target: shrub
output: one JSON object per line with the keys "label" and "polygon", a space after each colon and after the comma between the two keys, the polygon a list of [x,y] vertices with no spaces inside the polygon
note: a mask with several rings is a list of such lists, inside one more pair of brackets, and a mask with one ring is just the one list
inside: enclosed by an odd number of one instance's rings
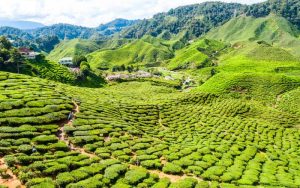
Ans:
{"label": "shrub", "polygon": [[162,165],[159,159],[155,160],[146,160],[141,162],[141,166],[142,166],[148,169],[159,169],[163,166]]}
{"label": "shrub", "polygon": [[52,179],[50,178],[34,178],[30,180],[26,183],[26,187],[32,187],[32,186],[40,184],[44,182],[52,182]]}
{"label": "shrub", "polygon": [[131,188],[131,186],[122,182],[118,182],[118,183],[112,186],[111,188]]}
{"label": "shrub", "polygon": [[162,170],[163,170],[164,173],[176,174],[180,174],[182,170],[183,169],[179,166],[172,163],[166,163]]}
{"label": "shrub", "polygon": [[104,177],[110,179],[111,181],[115,181],[119,176],[126,172],[127,168],[127,166],[122,164],[115,164],[111,166],[109,166],[109,167],[105,169]]}
{"label": "shrub", "polygon": [[50,167],[43,171],[43,173],[47,174],[48,175],[54,175],[60,172],[66,171],[68,170],[68,166],[64,164],[57,164],[55,165]]}
{"label": "shrub", "polygon": [[66,172],[58,174],[58,176],[56,178],[56,183],[61,187],[65,187],[66,185],[71,183],[75,181],[75,179],[69,172]]}
{"label": "shrub", "polygon": [[209,182],[205,181],[200,181],[196,186],[195,188],[209,188]]}
{"label": "shrub", "polygon": [[168,188],[170,183],[170,180],[167,178],[163,178],[159,180],[160,181],[156,183],[151,187],[154,188]]}
{"label": "shrub", "polygon": [[142,168],[138,168],[131,170],[127,172],[126,172],[125,176],[124,181],[131,185],[138,185],[136,184],[143,182],[141,181],[144,181],[142,180],[147,178],[149,174],[148,174],[147,170],[146,170]]}
{"label": "shrub", "polygon": [[174,183],[173,183],[168,187],[171,188],[191,188],[195,187],[195,185],[199,182],[195,179],[191,178],[187,178],[183,180],[179,180],[178,182]]}
{"label": "shrub", "polygon": [[36,137],[32,140],[35,142],[39,144],[50,143],[56,142],[58,140],[56,136],[54,135],[41,135]]}

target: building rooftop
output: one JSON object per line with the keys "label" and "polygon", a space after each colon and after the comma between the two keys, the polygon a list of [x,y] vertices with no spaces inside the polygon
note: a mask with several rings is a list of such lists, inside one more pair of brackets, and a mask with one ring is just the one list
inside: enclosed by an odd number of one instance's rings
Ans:
{"label": "building rooftop", "polygon": [[71,57],[65,57],[61,59],[59,60],[61,61],[72,61],[73,58]]}

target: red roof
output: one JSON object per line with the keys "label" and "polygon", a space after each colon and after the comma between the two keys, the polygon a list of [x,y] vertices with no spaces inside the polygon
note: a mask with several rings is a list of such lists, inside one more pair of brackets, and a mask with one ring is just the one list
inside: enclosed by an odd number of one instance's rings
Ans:
{"label": "red roof", "polygon": [[28,53],[32,52],[32,50],[28,48],[25,47],[21,47],[20,49],[19,47],[19,51],[22,53]]}

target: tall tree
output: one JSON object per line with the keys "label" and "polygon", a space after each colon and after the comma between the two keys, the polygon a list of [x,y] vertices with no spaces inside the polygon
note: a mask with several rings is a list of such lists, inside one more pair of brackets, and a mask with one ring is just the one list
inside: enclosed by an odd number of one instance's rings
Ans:
{"label": "tall tree", "polygon": [[19,68],[20,68],[20,64],[24,61],[24,59],[17,49],[12,49],[10,53],[10,56],[9,63],[15,64],[17,68],[17,72],[20,73]]}

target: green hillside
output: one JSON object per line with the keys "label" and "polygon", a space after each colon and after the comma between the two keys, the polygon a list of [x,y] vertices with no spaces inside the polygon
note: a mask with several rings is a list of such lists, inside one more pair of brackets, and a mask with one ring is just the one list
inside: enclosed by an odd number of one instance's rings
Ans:
{"label": "green hillside", "polygon": [[[180,7],[137,22],[119,19],[107,25],[100,25],[99,30],[109,35],[121,31],[116,35],[99,39],[97,41],[77,39],[62,42],[50,53],[47,61],[41,53],[34,60],[23,51],[12,46],[11,42],[4,37],[0,37],[0,188],[268,188],[300,188],[300,42],[299,32],[292,24],[296,26],[299,21],[299,0],[269,0],[264,3],[245,5],[231,3],[211,2]],[[88,28],[61,25],[49,27],[39,33],[54,31],[73,37],[92,34]],[[69,68],[56,62],[63,56],[85,55],[87,62],[78,63],[78,69]],[[121,37],[132,37],[137,39],[129,39]],[[225,25],[219,26],[230,19]],[[211,28],[215,28],[206,35]]]}
{"label": "green hillside", "polygon": [[[115,188],[124,187],[205,187],[255,187],[260,184],[269,187],[299,187],[299,130],[299,114],[295,105],[290,109],[283,105],[283,101],[273,106],[265,106],[258,97],[252,99],[231,97],[206,91],[206,93],[199,92],[185,93],[163,86],[156,86],[148,82],[127,82],[104,88],[97,89],[73,87],[45,80],[17,74],[0,72],[0,132],[1,142],[0,153],[8,168],[12,169],[17,178],[14,182],[18,185],[22,184],[28,187],[111,187]],[[294,102],[299,101],[297,97],[298,90],[292,90],[277,101],[294,96]],[[261,81],[269,82],[269,75],[260,73],[262,77],[254,83],[259,87]],[[67,120],[68,113],[73,109],[76,114],[71,122]],[[227,73],[238,74],[238,68]],[[258,62],[252,66],[263,67]],[[277,84],[270,89],[277,89]],[[34,145],[35,151],[31,151]]]}
{"label": "green hillside", "polygon": [[22,66],[21,72],[25,74],[50,80],[51,80],[67,84],[85,87],[99,87],[104,86],[105,82],[102,77],[100,77],[91,72],[83,79],[77,74],[72,72],[66,67],[58,63],[44,60],[41,60],[37,61],[28,61],[23,65]]}
{"label": "green hillside", "polygon": [[90,40],[78,39],[75,39],[71,40],[63,41],[56,46],[50,53],[47,57],[50,60],[56,62],[60,61],[58,60],[64,57],[72,57],[76,55],[85,55],[92,52],[97,50],[98,48],[99,50],[99,45],[94,41]]}
{"label": "green hillside", "polygon": [[171,59],[168,63],[167,67],[172,70],[176,69],[197,68],[203,67],[210,66],[213,64],[212,60],[214,60],[214,56],[217,56],[218,52],[226,47],[226,45],[221,42],[215,41],[214,40],[200,39],[183,48],[184,49],[177,50],[175,53],[175,57]]}
{"label": "green hillside", "polygon": [[298,57],[300,57],[300,53],[298,49],[300,49],[299,31],[291,24],[284,18],[273,15],[268,15],[270,16],[259,18],[241,16],[234,18],[225,24],[209,32],[206,36],[208,38],[229,42],[233,44],[237,42],[244,41],[264,41],[274,46],[281,47]]}
{"label": "green hillside", "polygon": [[264,44],[252,43],[239,43],[239,47],[227,54],[221,56],[219,66],[215,68],[217,73],[199,88],[201,91],[217,93],[225,93],[240,97],[253,98],[271,103],[276,103],[276,97],[296,88],[300,86],[300,62],[289,53],[282,49]]}
{"label": "green hillside", "polygon": [[136,40],[128,44],[121,46],[120,48],[114,49],[99,50],[88,55],[87,57],[92,69],[107,69],[111,68],[115,65],[135,65],[148,66],[159,65],[163,60],[169,59],[173,57],[173,52],[170,50],[168,45],[164,44],[163,40],[148,36],[144,37],[144,38]]}

